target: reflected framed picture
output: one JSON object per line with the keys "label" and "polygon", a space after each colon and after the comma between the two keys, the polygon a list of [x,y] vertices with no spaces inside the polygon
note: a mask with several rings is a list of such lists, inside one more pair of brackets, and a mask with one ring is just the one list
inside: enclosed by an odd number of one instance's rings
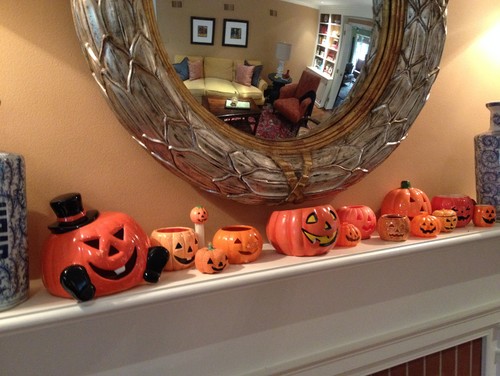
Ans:
{"label": "reflected framed picture", "polygon": [[248,44],[248,21],[240,20],[224,19],[223,32],[223,36],[222,45],[225,46],[241,47],[246,48]]}
{"label": "reflected framed picture", "polygon": [[191,44],[214,45],[214,36],[215,18],[191,17]]}

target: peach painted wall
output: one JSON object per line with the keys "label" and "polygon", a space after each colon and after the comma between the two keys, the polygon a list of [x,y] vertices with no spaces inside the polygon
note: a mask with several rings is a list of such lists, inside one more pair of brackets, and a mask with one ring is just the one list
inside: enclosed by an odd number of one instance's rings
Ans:
{"label": "peach painted wall", "polygon": [[[47,225],[55,219],[48,203],[55,195],[71,191],[81,191],[86,207],[109,211],[123,211],[131,215],[149,232],[155,227],[177,225],[190,226],[188,211],[195,205],[202,204],[209,210],[211,218],[207,226],[207,234],[213,234],[219,226],[237,223],[248,223],[264,231],[266,219],[274,207],[248,206],[221,199],[200,191],[172,174],[155,162],[130,138],[111,112],[90,75],[74,32],[69,1],[40,0],[36,1],[1,0],[0,5],[0,150],[23,154],[26,160],[31,276],[40,276],[40,254],[43,241],[48,234]],[[496,41],[500,38],[500,3],[496,0],[452,0],[449,6],[449,35],[442,62],[442,69],[428,103],[411,129],[408,139],[379,167],[356,185],[332,198],[323,200],[337,206],[360,203],[370,205],[377,211],[385,193],[398,185],[401,179],[409,179],[429,195],[458,192],[475,196],[473,149],[473,136],[487,128],[489,120],[485,102],[500,99],[500,56],[490,55],[499,47],[485,45],[487,34],[496,27]]]}

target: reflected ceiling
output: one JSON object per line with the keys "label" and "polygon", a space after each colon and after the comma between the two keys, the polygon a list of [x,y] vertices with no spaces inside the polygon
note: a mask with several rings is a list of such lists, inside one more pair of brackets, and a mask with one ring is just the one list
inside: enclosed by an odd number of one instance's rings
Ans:
{"label": "reflected ceiling", "polygon": [[[321,7],[333,6],[345,3],[345,0],[281,0],[283,1],[297,4],[317,9]],[[372,5],[372,0],[353,0],[348,3],[351,5]]]}

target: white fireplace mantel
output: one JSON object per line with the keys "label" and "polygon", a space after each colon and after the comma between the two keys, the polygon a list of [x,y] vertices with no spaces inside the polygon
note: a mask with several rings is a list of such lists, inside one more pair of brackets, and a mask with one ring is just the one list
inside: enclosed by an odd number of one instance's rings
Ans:
{"label": "white fireplace mantel", "polygon": [[375,236],[354,248],[336,248],[325,256],[308,258],[288,257],[276,254],[268,245],[259,261],[245,265],[232,265],[219,275],[203,275],[195,270],[164,273],[159,284],[141,286],[128,291],[82,304],[50,296],[39,281],[32,281],[30,299],[13,309],[0,313],[0,365],[2,375],[87,375],[272,375],[362,375],[473,339],[484,336],[489,344],[485,364],[488,376],[498,374],[495,363],[498,352],[494,330],[500,325],[500,228],[482,229],[470,226],[432,240],[412,239],[403,243],[385,243]]}

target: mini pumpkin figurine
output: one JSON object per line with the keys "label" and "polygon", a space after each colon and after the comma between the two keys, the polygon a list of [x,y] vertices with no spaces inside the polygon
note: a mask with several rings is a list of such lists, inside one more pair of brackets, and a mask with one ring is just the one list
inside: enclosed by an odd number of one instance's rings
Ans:
{"label": "mini pumpkin figurine", "polygon": [[150,236],[151,244],[155,246],[162,246],[169,252],[171,256],[165,266],[165,271],[175,271],[189,268],[193,266],[195,261],[195,255],[199,248],[197,238],[192,228],[186,227],[166,227],[153,230]]}
{"label": "mini pumpkin figurine", "polygon": [[53,198],[50,204],[57,217],[57,221],[49,226],[51,233],[44,245],[42,260],[43,283],[51,294],[63,297],[72,297],[80,301],[87,301],[96,297],[114,293],[134,287],[144,280],[153,283],[157,282],[170,254],[162,247],[150,247],[148,237],[137,223],[127,214],[116,212],[99,212],[95,210],[84,211],[80,193],[70,193]]}
{"label": "mini pumpkin figurine", "polygon": [[376,216],[372,209],[365,205],[353,205],[349,206],[344,206],[336,210],[339,217],[340,222],[347,222],[355,225],[359,230],[361,234],[361,239],[369,239],[371,235],[375,230],[377,221]]}
{"label": "mini pumpkin figurine", "polygon": [[474,208],[473,222],[475,226],[482,227],[491,227],[495,224],[496,220],[496,211],[495,206],[491,205],[483,204],[477,204]]}
{"label": "mini pumpkin figurine", "polygon": [[267,237],[270,242],[278,253],[293,256],[315,256],[327,253],[334,247],[338,239],[339,222],[337,213],[331,205],[319,205],[311,207],[274,211],[269,218],[266,228]]}
{"label": "mini pumpkin figurine", "polygon": [[343,222],[340,227],[339,234],[336,246],[345,247],[353,247],[360,243],[362,237],[359,229],[353,223]]}
{"label": "mini pumpkin figurine", "polygon": [[212,274],[222,272],[226,268],[229,263],[229,259],[226,251],[222,249],[218,248],[214,248],[212,243],[209,243],[207,247],[202,248],[197,251],[195,258],[195,265],[197,270],[203,273]]}
{"label": "mini pumpkin figurine", "polygon": [[432,214],[432,215],[436,217],[440,220],[441,224],[441,231],[444,232],[451,232],[456,228],[458,219],[455,211],[450,209],[441,209],[437,210],[434,210]]}
{"label": "mini pumpkin figurine", "polygon": [[441,225],[439,220],[434,216],[426,212],[422,212],[422,213],[414,217],[411,221],[411,233],[417,237],[421,237],[428,238],[435,237],[440,234],[441,229]]}
{"label": "mini pumpkin figurine", "polygon": [[456,194],[449,195],[440,195],[432,197],[432,206],[433,210],[446,209],[450,209],[455,211],[457,215],[457,223],[456,227],[459,228],[467,226],[472,220],[475,202],[473,199],[466,195]]}
{"label": "mini pumpkin figurine", "polygon": [[381,239],[387,241],[399,242],[407,240],[409,236],[410,232],[410,219],[406,216],[395,214],[383,214],[379,219],[377,223],[377,230]]}
{"label": "mini pumpkin figurine", "polygon": [[197,236],[198,240],[198,247],[205,247],[205,233],[204,224],[208,219],[208,212],[204,207],[200,206],[196,206],[191,210],[190,215],[191,220],[194,224],[195,228],[195,232]]}
{"label": "mini pumpkin figurine", "polygon": [[381,214],[396,214],[408,216],[410,219],[424,211],[430,213],[432,210],[431,203],[427,195],[422,190],[412,187],[409,181],[402,181],[400,188],[395,189],[386,194],[383,200],[381,208]]}
{"label": "mini pumpkin figurine", "polygon": [[226,251],[231,264],[242,264],[254,261],[260,256],[263,246],[263,240],[261,235],[255,227],[243,225],[234,225],[221,228],[215,234],[212,242],[214,247],[222,249]]}

